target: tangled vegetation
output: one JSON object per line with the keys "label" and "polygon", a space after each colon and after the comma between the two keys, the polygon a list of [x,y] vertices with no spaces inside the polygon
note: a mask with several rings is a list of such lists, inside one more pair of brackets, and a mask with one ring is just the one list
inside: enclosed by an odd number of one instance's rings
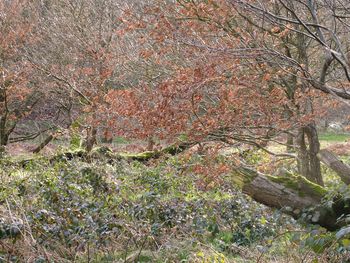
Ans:
{"label": "tangled vegetation", "polygon": [[[337,242],[335,235],[320,228],[307,229],[291,218],[255,202],[237,189],[232,171],[224,168],[219,177],[212,177],[198,169],[208,161],[201,156],[197,154],[190,156],[174,156],[144,163],[120,159],[116,160],[100,157],[88,162],[78,157],[69,160],[63,156],[54,159],[42,158],[34,158],[26,161],[7,158],[1,161],[0,218],[0,261],[7,262],[257,262],[283,262],[320,260],[319,262],[338,262],[347,255],[348,239]],[[216,164],[228,163],[228,159],[222,156],[215,160]]]}
{"label": "tangled vegetation", "polygon": [[0,262],[263,262],[350,262],[350,143],[349,139],[350,73],[350,0],[344,0],[102,0],[1,0],[0,8]]}

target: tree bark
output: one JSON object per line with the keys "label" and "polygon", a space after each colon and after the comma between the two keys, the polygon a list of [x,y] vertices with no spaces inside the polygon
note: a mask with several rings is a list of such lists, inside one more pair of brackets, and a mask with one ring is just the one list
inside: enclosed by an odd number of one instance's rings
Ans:
{"label": "tree bark", "polygon": [[287,139],[286,146],[287,144],[286,149],[289,154],[290,153],[294,152],[294,139],[293,135],[289,134],[287,134]]}
{"label": "tree bark", "polygon": [[322,186],[324,185],[322,176],[321,171],[320,161],[317,156],[320,149],[320,146],[317,132],[314,124],[309,124],[299,129],[297,138],[296,139],[296,143],[298,147],[298,169],[300,174],[309,180],[318,184]]}
{"label": "tree bark", "polygon": [[2,116],[1,118],[0,116],[0,146],[4,146],[7,145],[8,141],[8,134],[6,130],[6,116]]}
{"label": "tree bark", "polygon": [[94,144],[95,146],[97,139],[96,141],[97,129],[94,127],[90,127],[92,128],[88,128],[87,131],[86,142],[85,149],[87,153],[91,152],[91,149],[92,151]]}
{"label": "tree bark", "polygon": [[322,175],[321,170],[321,166],[320,161],[317,156],[320,150],[320,145],[318,137],[318,135],[315,124],[314,125],[313,123],[306,126],[306,135],[308,139],[309,147],[308,156],[309,154],[309,164],[310,174],[309,178],[314,182],[318,184],[323,186],[324,184]]}
{"label": "tree bark", "polygon": [[350,166],[344,163],[336,157],[333,153],[328,150],[325,149],[320,151],[317,156],[323,163],[329,167],[338,174],[342,181],[348,185],[350,184]]}
{"label": "tree bark", "polygon": [[147,141],[148,141],[147,147],[147,151],[153,151],[153,150],[155,143],[153,137],[150,136]]}
{"label": "tree bark", "polygon": [[293,208],[292,213],[297,216],[303,208],[314,205],[320,202],[322,198],[326,193],[326,190],[322,187],[315,184],[300,176],[297,177],[290,174],[286,176],[280,177],[268,176],[247,168],[239,168],[237,171],[240,176],[244,176],[242,187],[243,192],[249,195],[257,201],[271,207],[279,208],[288,207]]}
{"label": "tree bark", "polygon": [[277,209],[282,209],[283,212],[291,215],[295,218],[302,218],[308,223],[320,225],[331,231],[341,228],[346,222],[338,219],[343,215],[350,214],[350,200],[344,198],[339,196],[335,197],[331,206],[321,203],[322,199],[328,192],[321,186],[312,182],[301,176],[295,176],[291,174],[281,177],[276,177],[262,174],[248,168],[238,168],[234,173],[233,178],[241,187],[243,192],[250,196],[258,202]]}

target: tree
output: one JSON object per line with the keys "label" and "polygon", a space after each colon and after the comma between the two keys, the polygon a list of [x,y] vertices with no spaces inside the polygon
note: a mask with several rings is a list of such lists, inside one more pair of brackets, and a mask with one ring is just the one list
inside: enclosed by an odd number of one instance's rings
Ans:
{"label": "tree", "polygon": [[[267,1],[263,3],[256,1],[232,1],[232,6],[239,12],[242,17],[256,28],[267,32],[280,42],[272,48],[267,42],[259,46],[266,50],[266,58],[275,63],[286,72],[291,72],[290,78],[294,81],[292,90],[296,90],[295,87],[298,81],[302,86],[304,91],[312,88],[342,99],[349,99],[347,88],[349,63],[347,57],[348,47],[346,41],[349,30],[346,16],[341,15],[347,10],[347,3],[341,1],[333,2],[308,0],[310,1]],[[319,150],[319,146],[315,124],[312,122],[300,129],[297,138],[299,146],[299,170],[305,176],[321,183],[320,164],[316,157]],[[309,112],[314,110],[310,101],[313,99],[311,95],[309,101]],[[309,147],[306,145],[305,134],[308,138]]]}
{"label": "tree", "polygon": [[[32,1],[39,14],[32,27],[23,29],[24,23],[32,16],[27,16],[25,8],[15,1],[2,5],[11,15],[3,27],[2,68],[4,77],[1,86],[1,121],[0,126],[2,141],[6,142],[20,119],[27,117],[43,119],[42,112],[64,112],[64,114],[48,114],[50,120],[57,128],[59,123],[66,128],[77,122],[86,130],[85,150],[90,153],[100,133],[110,137],[116,134],[133,138],[150,140],[150,146],[155,139],[170,141],[185,140],[188,144],[214,141],[240,149],[244,144],[250,147],[247,151],[260,149],[278,158],[297,159],[299,176],[289,173],[280,179],[251,169],[241,157],[236,167],[237,177],[244,191],[260,202],[276,207],[291,206],[294,216],[300,216],[302,207],[316,205],[325,194],[318,155],[320,149],[315,122],[319,109],[316,104],[324,100],[325,93],[348,101],[349,63],[347,59],[348,18],[341,13],[347,10],[346,2],[339,1],[331,5],[326,1],[247,1],[229,0],[207,1],[163,1],[157,0],[124,2],[115,0],[99,1]],[[336,218],[340,212],[346,212],[347,201],[341,198],[341,209],[320,207],[320,220],[314,220],[330,228],[337,227]],[[268,147],[271,141],[291,147],[293,138],[297,155],[292,152],[275,154]],[[52,133],[34,151],[39,151],[56,135]],[[60,122],[52,120],[54,115],[62,117]],[[283,136],[289,138],[287,144],[280,141]],[[12,19],[16,14],[21,19]]]}
{"label": "tree", "polygon": [[42,14],[40,22],[41,45],[29,51],[30,60],[34,67],[50,80],[53,89],[57,92],[63,88],[72,100],[73,119],[68,123],[67,127],[79,118],[82,128],[88,132],[85,143],[86,150],[90,151],[95,143],[98,130],[103,129],[104,117],[103,110],[106,106],[104,98],[109,89],[113,89],[118,75],[119,66],[123,65],[124,57],[117,33],[120,22],[118,12],[121,7],[119,1],[80,1],[76,2],[62,0],[58,1],[50,1],[39,4]]}
{"label": "tree", "polygon": [[[200,141],[215,140],[231,145],[243,143],[255,146],[271,153],[266,147],[267,143],[273,140],[282,134],[292,134],[297,131],[296,139],[299,165],[299,172],[304,177],[276,178],[251,171],[244,167],[237,170],[243,181],[243,190],[265,204],[280,208],[287,205],[299,211],[304,207],[317,205],[325,194],[324,190],[304,178],[323,185],[319,160],[317,156],[320,148],[315,123],[315,116],[319,114],[315,102],[324,99],[324,92],[347,100],[346,84],[340,84],[337,78],[332,79],[326,77],[342,73],[346,77],[347,68],[341,63],[347,57],[340,52],[334,53],[332,47],[337,38],[345,39],[348,32],[343,30],[346,26],[340,27],[338,37],[333,34],[328,35],[329,44],[325,44],[320,37],[325,27],[316,23],[315,13],[323,15],[327,13],[327,3],[309,1],[305,3],[301,1],[273,1],[255,6],[253,1],[178,1],[176,6],[158,4],[151,15],[143,17],[141,23],[149,25],[145,31],[151,38],[152,45],[145,52],[147,60],[151,60],[167,66],[169,74],[155,85],[146,85],[130,93],[123,94],[129,105],[121,117],[129,121],[128,131],[135,136],[149,136],[155,134],[162,138],[175,138],[184,133],[188,140]],[[320,208],[321,217],[315,221],[331,229],[335,227],[339,213],[347,213],[345,204],[329,212],[324,206]],[[317,63],[319,56],[328,50],[338,64],[331,67],[326,59],[320,69]],[[111,110],[115,108],[119,114],[123,99],[117,104],[117,99],[113,99]],[[296,157],[289,153],[276,155],[280,157]],[[154,26],[150,26],[153,17],[157,22]],[[301,192],[304,198],[296,198]],[[303,11],[295,13],[299,7]],[[274,193],[273,198],[267,193]],[[320,8],[317,13],[315,8]]]}
{"label": "tree", "polygon": [[[347,88],[347,82],[349,82],[349,69],[347,36],[349,30],[348,17],[345,15],[349,7],[347,1],[341,1],[331,2],[319,0],[297,1],[291,1],[287,2],[280,0],[274,5],[259,5],[256,3],[248,3],[248,1],[236,1],[248,8],[255,14],[260,14],[260,17],[265,17],[274,25],[279,27],[279,30],[290,29],[292,33],[305,38],[306,42],[309,46],[313,46],[315,53],[307,52],[308,60],[313,63],[308,66],[296,61],[291,61],[302,75],[314,88],[330,94],[338,96],[344,99],[349,99]],[[296,25],[304,31],[299,31],[291,27],[291,25]],[[279,13],[274,12],[271,8],[277,7]]]}
{"label": "tree", "polygon": [[1,76],[0,83],[0,147],[6,146],[11,139],[10,136],[14,131],[19,121],[27,116],[38,102],[42,94],[42,90],[36,84],[31,76],[32,72],[32,68],[23,57],[23,50],[25,46],[33,44],[36,40],[33,32],[36,21],[35,14],[29,11],[27,7],[28,1],[2,1],[0,4],[0,72]]}
{"label": "tree", "polygon": [[[257,141],[266,139],[271,133],[278,134],[278,124],[286,130],[291,122],[286,122],[279,110],[289,102],[283,98],[283,90],[279,87],[270,85],[269,69],[263,64],[249,65],[242,66],[250,59],[259,55],[259,50],[246,55],[240,48],[240,39],[236,38],[216,21],[206,20],[198,16],[199,9],[209,7],[203,3],[197,6],[190,4],[179,4],[175,7],[167,3],[163,5],[157,2],[157,7],[149,8],[145,16],[133,23],[148,25],[144,30],[144,34],[151,37],[143,52],[145,63],[158,66],[163,65],[167,70],[166,75],[163,73],[156,83],[146,83],[134,92],[130,93],[134,102],[130,108],[134,109],[132,115],[138,117],[131,122],[138,131],[147,132],[162,137],[173,137],[185,133],[191,136],[204,138],[209,135],[218,139],[229,139],[230,133],[235,139],[240,138],[255,145]],[[223,17],[232,17],[222,6],[218,12],[223,12]],[[212,20],[217,15],[213,10],[209,10]],[[143,40],[146,36],[140,36]],[[118,108],[115,104],[112,108]],[[131,133],[136,134],[134,129]]]}
{"label": "tree", "polygon": [[[57,129],[64,127],[65,128],[72,118],[72,98],[62,91],[62,85],[57,83],[53,84],[47,76],[38,70],[37,65],[32,63],[32,57],[35,50],[40,50],[46,40],[40,32],[41,26],[40,20],[43,14],[38,1],[3,1],[0,5],[0,10],[1,16],[0,21],[1,25],[0,48],[0,70],[2,78],[0,84],[0,146],[27,140],[32,140],[47,133],[51,134],[47,137],[52,139]],[[42,149],[50,140],[46,139],[33,151],[36,152]]]}

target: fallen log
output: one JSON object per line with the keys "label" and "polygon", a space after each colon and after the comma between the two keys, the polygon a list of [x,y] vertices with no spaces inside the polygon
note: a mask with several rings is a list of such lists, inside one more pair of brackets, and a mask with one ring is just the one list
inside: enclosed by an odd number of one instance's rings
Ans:
{"label": "fallen log", "polygon": [[234,181],[239,185],[244,193],[250,196],[256,201],[271,207],[279,209],[297,219],[301,218],[308,223],[317,224],[331,231],[338,229],[345,224],[344,220],[338,220],[345,215],[350,214],[350,200],[347,200],[340,196],[334,198],[332,202],[322,202],[323,198],[327,195],[327,190],[321,186],[314,183],[301,176],[297,176],[290,174],[284,176],[278,177],[262,174],[254,170],[245,167],[236,169],[233,176]]}
{"label": "fallen log", "polygon": [[247,168],[240,168],[236,170],[235,176],[239,178],[240,182],[237,184],[241,186],[243,192],[249,195],[257,201],[266,205],[278,208],[288,207],[293,208],[293,214],[299,214],[301,209],[311,205],[314,205],[320,202],[327,192],[324,188],[312,182],[301,176],[295,176],[291,174],[287,174],[283,176],[278,177],[262,174],[254,170]]}
{"label": "fallen log", "polygon": [[135,160],[143,162],[145,162],[151,159],[156,159],[168,154],[169,155],[174,155],[178,154],[195,145],[197,143],[193,142],[183,142],[185,143],[171,145],[160,150],[152,151],[147,151],[139,153],[121,153],[117,155],[119,156],[126,159]]}
{"label": "fallen log", "polygon": [[[48,160],[51,164],[56,162],[63,161],[72,161],[76,159],[89,162],[93,159],[97,159],[99,160],[103,159],[108,162],[113,163],[119,160],[133,160],[141,162],[146,162],[152,159],[156,159],[166,155],[175,155],[182,152],[187,149],[196,144],[197,143],[191,142],[193,143],[185,142],[187,143],[174,144],[157,151],[147,151],[139,153],[115,153],[109,148],[105,146],[99,147],[94,148],[89,154],[83,149],[80,148],[60,153],[57,154],[48,158]],[[19,165],[23,167],[35,160],[42,159],[46,158],[43,156],[35,156],[19,160],[6,160],[6,162]]]}
{"label": "fallen log", "polygon": [[328,150],[325,149],[320,151],[317,155],[321,162],[322,162],[327,166],[337,173],[343,182],[348,185],[350,184],[350,166],[346,164],[342,161],[334,154]]}

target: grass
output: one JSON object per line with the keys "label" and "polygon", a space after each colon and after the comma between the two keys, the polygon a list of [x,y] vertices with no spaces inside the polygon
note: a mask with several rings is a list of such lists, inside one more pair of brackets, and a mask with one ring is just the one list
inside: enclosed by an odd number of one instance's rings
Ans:
{"label": "grass", "polygon": [[[319,136],[319,140],[321,145],[321,149],[326,148],[332,145],[339,143],[345,142],[350,139],[350,133],[344,133],[324,132],[320,132],[318,136]],[[282,145],[274,143],[271,143],[268,148],[270,150],[273,152],[278,153],[284,153],[286,147]]]}
{"label": "grass", "polygon": [[116,137],[113,139],[113,143],[116,144],[126,144],[130,143],[130,141],[122,137]]}
{"label": "grass", "polygon": [[350,137],[350,134],[340,133],[321,133],[319,136],[320,141],[331,142],[343,142],[347,141]]}

